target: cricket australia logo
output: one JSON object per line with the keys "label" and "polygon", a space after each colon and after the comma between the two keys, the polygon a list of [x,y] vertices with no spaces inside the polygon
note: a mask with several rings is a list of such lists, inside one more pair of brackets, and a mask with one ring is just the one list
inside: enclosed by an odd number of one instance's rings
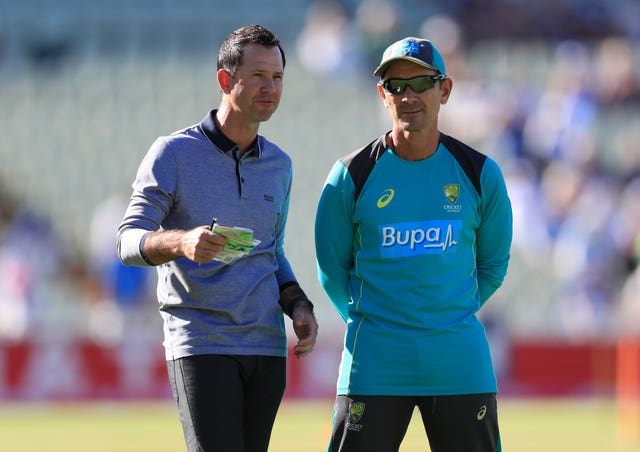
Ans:
{"label": "cricket australia logo", "polygon": [[462,209],[462,205],[456,204],[460,195],[460,184],[455,183],[453,184],[448,184],[444,185],[443,190],[445,197],[449,203],[444,205],[444,210],[451,212],[460,212]]}
{"label": "cricket australia logo", "polygon": [[349,417],[347,427],[350,430],[360,431],[362,428],[362,424],[358,424],[358,422],[362,417],[364,413],[365,407],[365,403],[361,402],[351,402],[349,406]]}
{"label": "cricket australia logo", "polygon": [[451,204],[455,204],[459,196],[460,190],[460,185],[458,184],[448,184],[443,187],[443,190],[446,198]]}

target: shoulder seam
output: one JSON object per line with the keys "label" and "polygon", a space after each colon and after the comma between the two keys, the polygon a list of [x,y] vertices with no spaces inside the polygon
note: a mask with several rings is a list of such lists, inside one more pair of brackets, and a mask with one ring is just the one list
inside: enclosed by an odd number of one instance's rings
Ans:
{"label": "shoulder seam", "polygon": [[354,203],[358,198],[360,193],[367,179],[373,168],[386,149],[385,139],[386,133],[366,145],[340,159],[340,161],[345,167],[350,175],[355,187],[354,194]]}

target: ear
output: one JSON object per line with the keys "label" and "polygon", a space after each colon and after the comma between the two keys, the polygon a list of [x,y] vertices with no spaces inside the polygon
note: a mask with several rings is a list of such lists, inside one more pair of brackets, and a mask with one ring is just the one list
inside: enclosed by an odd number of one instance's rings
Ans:
{"label": "ear", "polygon": [[233,87],[233,83],[231,75],[227,71],[223,69],[219,69],[217,72],[217,78],[219,86],[222,92],[226,94],[229,94]]}
{"label": "ear", "polygon": [[453,86],[453,82],[451,78],[448,78],[443,81],[442,82],[441,95],[440,104],[444,105],[445,104],[446,104],[450,95],[452,91]]}
{"label": "ear", "polygon": [[388,103],[387,101],[385,92],[383,88],[380,84],[377,84],[376,86],[380,97],[383,101],[385,108],[388,108]]}

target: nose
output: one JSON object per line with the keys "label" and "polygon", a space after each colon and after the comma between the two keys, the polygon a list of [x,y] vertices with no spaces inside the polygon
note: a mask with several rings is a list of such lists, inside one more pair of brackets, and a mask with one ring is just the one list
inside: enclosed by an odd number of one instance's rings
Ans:
{"label": "nose", "polygon": [[266,79],[265,83],[263,85],[263,90],[268,91],[275,91],[275,84],[273,80],[271,79]]}
{"label": "nose", "polygon": [[266,78],[262,88],[264,91],[273,92],[277,91],[281,85],[281,83],[279,80],[271,78]]}
{"label": "nose", "polygon": [[415,100],[418,96],[418,92],[417,94],[410,86],[407,86],[402,94],[402,100],[405,101]]}

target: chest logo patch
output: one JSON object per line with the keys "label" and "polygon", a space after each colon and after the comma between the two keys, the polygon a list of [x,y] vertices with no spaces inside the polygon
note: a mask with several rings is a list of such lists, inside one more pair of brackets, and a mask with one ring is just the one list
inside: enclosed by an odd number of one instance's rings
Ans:
{"label": "chest logo patch", "polygon": [[455,204],[458,199],[460,192],[460,184],[448,184],[443,187],[444,194],[446,198],[451,204]]}
{"label": "chest logo patch", "polygon": [[386,189],[383,193],[378,199],[376,204],[378,208],[383,208],[389,204],[393,198],[396,192],[392,189]]}

